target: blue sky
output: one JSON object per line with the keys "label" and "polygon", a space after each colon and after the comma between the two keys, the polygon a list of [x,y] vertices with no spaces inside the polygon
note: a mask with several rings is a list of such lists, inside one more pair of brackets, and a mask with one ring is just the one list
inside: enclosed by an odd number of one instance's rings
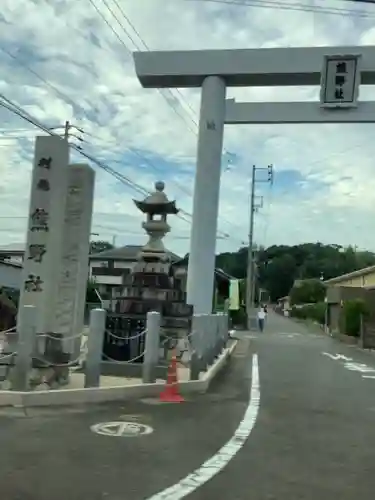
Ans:
{"label": "blue sky", "polygon": [[[198,90],[160,91],[142,88],[135,75],[131,53],[139,47],[158,50],[207,49],[375,44],[375,6],[336,0],[268,0],[261,5],[232,5],[220,2],[172,0],[2,0],[0,19],[0,92],[48,126],[63,125],[66,119],[84,130],[82,143],[72,139],[89,153],[146,189],[152,189],[154,181],[165,180],[167,193],[186,213],[191,214],[200,95]],[[248,219],[249,179],[252,163],[263,168],[272,163],[275,169],[275,182],[272,190],[264,185],[257,186],[257,194],[264,196],[264,205],[256,219],[256,240],[262,244],[320,241],[327,243],[355,244],[361,248],[375,249],[372,226],[374,219],[375,165],[374,125],[278,126],[228,126],[225,131],[217,251],[236,250],[247,239]],[[1,107],[0,114],[0,238],[2,244],[24,241],[28,203],[33,144],[37,129]],[[97,168],[93,230],[106,240],[115,236],[117,244],[140,244],[145,241],[141,227],[142,219],[131,200],[141,195],[105,172]],[[247,101],[302,100],[318,100],[318,88],[253,88],[249,89],[228,89],[228,96]],[[189,250],[190,223],[178,218],[171,218],[172,233],[167,240],[169,248],[183,255]],[[375,99],[374,88],[365,88],[360,98]],[[71,161],[85,161],[75,153]],[[292,3],[302,6],[291,9]]]}

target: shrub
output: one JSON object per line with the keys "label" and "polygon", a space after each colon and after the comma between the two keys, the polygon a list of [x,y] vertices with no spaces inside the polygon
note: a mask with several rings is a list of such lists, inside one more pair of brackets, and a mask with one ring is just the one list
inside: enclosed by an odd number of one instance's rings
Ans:
{"label": "shrub", "polygon": [[325,324],[326,312],[326,304],[323,302],[319,302],[312,306],[311,305],[312,318],[320,324],[323,325]]}
{"label": "shrub", "polygon": [[247,316],[245,308],[241,306],[239,310],[233,310],[229,311],[230,318],[231,320],[232,326],[242,327],[246,328],[247,320]]}
{"label": "shrub", "polygon": [[309,319],[317,322],[323,325],[325,322],[325,318],[326,304],[323,302],[319,302],[315,304],[310,304],[299,307],[294,306],[291,310],[290,315],[295,318],[304,320]]}
{"label": "shrub", "polygon": [[294,285],[290,292],[290,300],[292,305],[299,304],[303,305],[304,304],[317,303],[323,300],[326,294],[326,285],[319,280],[315,279],[307,279],[309,280],[304,280]]}
{"label": "shrub", "polygon": [[298,307],[293,306],[290,311],[290,316],[299,319],[305,319],[307,318],[306,313],[306,306]]}

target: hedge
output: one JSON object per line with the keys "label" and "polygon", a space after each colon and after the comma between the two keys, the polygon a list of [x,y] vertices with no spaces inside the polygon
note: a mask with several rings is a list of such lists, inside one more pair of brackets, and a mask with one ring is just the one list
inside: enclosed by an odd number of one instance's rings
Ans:
{"label": "hedge", "polygon": [[299,307],[293,306],[290,312],[290,316],[295,318],[304,320],[309,319],[317,322],[322,325],[326,324],[325,323],[326,304],[323,302],[319,302],[315,304],[311,304]]}
{"label": "hedge", "polygon": [[366,317],[369,312],[367,307],[364,301],[360,299],[356,299],[354,300],[348,300],[343,303],[342,311],[340,317],[340,327],[341,333],[351,336],[356,337],[360,337],[361,323],[361,316]]}

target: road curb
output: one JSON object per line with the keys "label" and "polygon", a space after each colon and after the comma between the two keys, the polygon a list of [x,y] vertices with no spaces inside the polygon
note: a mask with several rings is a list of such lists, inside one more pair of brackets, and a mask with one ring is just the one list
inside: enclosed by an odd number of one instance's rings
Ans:
{"label": "road curb", "polygon": [[0,393],[0,407],[19,406],[23,406],[22,395],[22,393],[13,391],[5,391],[1,390]]}
{"label": "road curb", "polygon": [[[0,391],[0,407],[10,406],[37,407],[97,403],[121,400],[122,401],[154,397],[158,396],[165,386],[165,382],[161,383],[145,384],[137,384],[125,386],[90,388],[58,390],[25,392],[7,391]],[[225,349],[216,361],[204,374],[200,380],[194,381],[183,381],[179,384],[182,394],[203,393],[207,391],[211,383],[226,365],[237,345],[238,341],[235,341],[229,348]]]}

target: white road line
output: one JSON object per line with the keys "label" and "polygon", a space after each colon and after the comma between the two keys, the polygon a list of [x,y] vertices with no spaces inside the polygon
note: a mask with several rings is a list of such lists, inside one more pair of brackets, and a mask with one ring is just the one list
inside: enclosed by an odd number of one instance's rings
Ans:
{"label": "white road line", "polygon": [[250,393],[250,400],[244,416],[231,439],[213,456],[205,462],[200,467],[180,481],[167,489],[152,496],[147,500],[178,500],[185,497],[207,482],[220,472],[241,449],[244,445],[250,434],[256,422],[260,404],[260,390],[258,360],[258,356],[254,353],[252,364],[252,381]]}

